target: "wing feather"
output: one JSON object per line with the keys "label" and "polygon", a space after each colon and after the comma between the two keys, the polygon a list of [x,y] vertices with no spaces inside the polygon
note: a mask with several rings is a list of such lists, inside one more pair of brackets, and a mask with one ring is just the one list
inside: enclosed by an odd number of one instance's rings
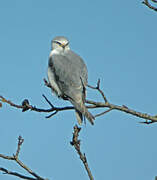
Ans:
{"label": "wing feather", "polygon": [[[86,86],[87,82],[87,70],[86,66],[81,58],[77,55],[71,51],[69,49],[69,51],[63,54],[55,54],[50,57],[49,62],[49,66],[52,72],[54,73],[56,82],[59,88],[63,94],[72,98],[74,98],[76,94],[82,94],[84,91],[84,87]],[[83,81],[83,85],[82,83]]]}

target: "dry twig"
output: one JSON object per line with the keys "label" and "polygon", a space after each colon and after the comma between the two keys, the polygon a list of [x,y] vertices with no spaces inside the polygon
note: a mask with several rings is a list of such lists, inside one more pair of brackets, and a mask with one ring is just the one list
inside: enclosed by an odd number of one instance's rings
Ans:
{"label": "dry twig", "polygon": [[[123,105],[122,106],[116,105],[109,103],[106,97],[103,92],[100,88],[100,81],[99,79],[96,87],[95,87],[88,85],[88,87],[98,91],[101,95],[104,101],[105,102],[97,102],[90,100],[86,100],[86,103],[90,105],[85,106],[89,109],[104,108],[102,109],[107,108],[105,111],[94,116],[97,117],[103,115],[113,110],[116,110],[121,111],[146,120],[147,121],[145,121],[141,123],[148,124],[149,124],[157,122],[157,115],[153,116],[154,115],[147,115],[149,114],[139,112],[129,108],[127,106]],[[30,110],[32,111],[50,113],[50,112],[53,113],[45,117],[48,118],[49,118],[55,115],[59,112],[69,110],[73,110],[74,108],[73,106],[57,107],[55,106],[43,95],[44,98],[51,108],[47,109],[38,108],[29,104],[29,101],[25,99],[22,103],[22,105],[18,105],[8,100],[2,96],[0,96],[0,101],[16,108],[22,109],[22,111]],[[50,86],[46,80],[44,80],[47,87],[51,88]]]}
{"label": "dry twig", "polygon": [[[143,0],[145,1],[141,2],[151,9],[155,11],[157,11],[157,7],[151,5],[148,0]],[[152,2],[157,3],[157,0],[151,0]]]}
{"label": "dry twig", "polygon": [[80,128],[76,125],[74,127],[73,137],[71,142],[70,143],[73,147],[74,145],[74,147],[78,154],[81,160],[82,161],[87,172],[90,180],[94,180],[94,179],[90,170],[89,167],[85,153],[83,154],[80,149],[80,140],[78,139],[80,130],[82,129]]}
{"label": "dry twig", "polygon": [[38,175],[29,168],[21,161],[20,161],[18,157],[20,152],[21,146],[23,144],[24,140],[20,135],[18,138],[18,144],[17,149],[15,154],[12,155],[14,156],[8,156],[1,154],[0,153],[0,158],[2,158],[8,160],[12,160],[14,161],[20,166],[24,169],[30,174],[35,177],[31,177],[25,176],[21,174],[16,172],[10,171],[2,167],[0,167],[0,171],[1,171],[5,174],[12,175],[18,177],[22,179],[33,180],[49,180],[44,178],[43,178]]}

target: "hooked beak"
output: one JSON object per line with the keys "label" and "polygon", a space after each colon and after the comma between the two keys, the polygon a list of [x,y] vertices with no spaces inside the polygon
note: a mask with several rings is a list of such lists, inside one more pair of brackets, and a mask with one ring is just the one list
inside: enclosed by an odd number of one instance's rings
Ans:
{"label": "hooked beak", "polygon": [[64,49],[69,43],[69,42],[65,44],[63,43],[59,45]]}

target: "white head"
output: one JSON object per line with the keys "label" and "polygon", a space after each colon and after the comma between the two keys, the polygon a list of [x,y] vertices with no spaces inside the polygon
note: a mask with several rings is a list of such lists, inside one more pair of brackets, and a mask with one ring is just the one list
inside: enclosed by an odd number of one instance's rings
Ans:
{"label": "white head", "polygon": [[62,51],[69,50],[70,49],[69,44],[69,43],[68,39],[62,36],[58,36],[56,37],[52,40],[51,47],[52,45],[52,50],[56,49],[57,50]]}

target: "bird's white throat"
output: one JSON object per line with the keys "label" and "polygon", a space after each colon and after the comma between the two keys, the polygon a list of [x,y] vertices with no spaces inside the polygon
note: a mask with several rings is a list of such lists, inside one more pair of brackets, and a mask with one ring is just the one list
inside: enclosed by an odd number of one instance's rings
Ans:
{"label": "bird's white throat", "polygon": [[61,48],[58,48],[51,50],[49,57],[49,58],[53,56],[54,55],[60,54],[60,55],[65,52],[69,50],[70,50],[70,48],[60,49]]}
{"label": "bird's white throat", "polygon": [[52,50],[51,51],[49,57],[51,57],[56,54],[61,54],[59,53],[61,52],[56,49]]}

